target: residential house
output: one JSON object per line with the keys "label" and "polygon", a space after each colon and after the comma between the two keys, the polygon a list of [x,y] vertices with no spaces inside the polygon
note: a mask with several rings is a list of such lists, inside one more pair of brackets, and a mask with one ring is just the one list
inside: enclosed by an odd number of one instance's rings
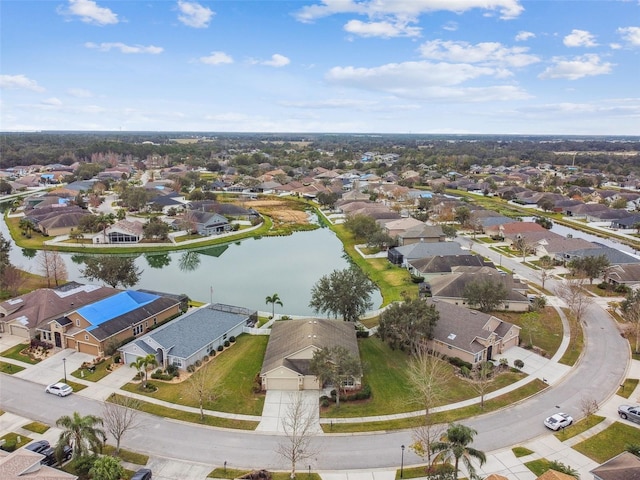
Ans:
{"label": "residential house", "polygon": [[638,225],[640,225],[640,214],[635,214],[624,218],[612,220],[611,224],[611,228],[616,229],[638,229]]}
{"label": "residential house", "polygon": [[402,235],[410,229],[419,228],[421,229],[426,226],[423,222],[411,217],[406,218],[382,220],[378,221],[378,224],[381,225],[383,231],[392,238],[394,239]]}
{"label": "residential house", "polygon": [[390,262],[396,265],[401,265],[405,266],[413,260],[441,255],[458,255],[467,254],[469,250],[463,250],[459,244],[455,242],[440,242],[436,243],[424,242],[418,242],[416,243],[392,248],[388,250],[387,257]]}
{"label": "residential house", "polygon": [[632,264],[614,265],[609,268],[605,275],[606,281],[614,285],[626,285],[633,288],[638,286],[640,283],[640,264],[636,263]]}
{"label": "residential house", "polygon": [[200,360],[206,355],[211,356],[232,337],[236,337],[243,333],[243,327],[254,325],[257,321],[257,312],[243,308],[220,304],[213,304],[204,306],[179,317],[143,335],[118,349],[121,353],[125,364],[130,364],[138,358],[150,354],[154,355],[159,366],[163,368],[173,365],[183,370]]}
{"label": "residential house", "polygon": [[409,245],[422,242],[425,243],[436,243],[445,241],[445,236],[440,225],[431,226],[422,224],[422,225],[411,228],[398,235],[398,240],[399,246]]}
{"label": "residential house", "polygon": [[[308,320],[291,320],[275,322],[272,327],[260,374],[263,390],[318,390],[324,387],[310,370],[310,363],[314,353],[322,348],[340,346],[346,348],[353,357],[360,360],[355,328],[353,323],[338,320],[318,319]],[[353,378],[344,380],[344,386],[354,388],[358,387],[361,382],[361,374]]]}
{"label": "residential house", "polygon": [[485,234],[489,235],[496,238],[505,238],[505,236],[512,236],[532,232],[544,232],[548,231],[540,225],[534,222],[511,222],[509,223],[502,223],[488,227],[484,229]]}
{"label": "residential house", "polygon": [[5,480],[74,480],[79,477],[53,467],[42,465],[41,461],[46,457],[40,453],[33,452],[25,448],[20,448],[4,456],[0,455],[0,479]]}
{"label": "residential house", "polygon": [[413,275],[422,276],[427,279],[433,276],[451,273],[455,267],[464,266],[473,266],[477,267],[488,266],[494,266],[490,263],[485,263],[483,257],[479,255],[467,254],[461,255],[440,255],[432,257],[428,257],[414,260],[407,262],[407,267]]}
{"label": "residential house", "polygon": [[610,265],[617,265],[636,264],[640,263],[640,259],[632,256],[620,250],[595,242],[591,242],[596,248],[590,248],[565,251],[556,255],[556,260],[568,262],[575,259],[589,257],[596,257],[603,256],[608,260]]}
{"label": "residential house", "polygon": [[432,298],[456,305],[466,306],[467,304],[464,292],[467,285],[475,281],[490,281],[502,283],[507,293],[507,297],[497,308],[501,310],[523,312],[529,310],[529,301],[527,297],[527,286],[511,274],[507,274],[490,267],[466,267],[452,267],[452,273],[431,278],[428,283]]}
{"label": "residential house", "polygon": [[584,203],[571,207],[567,207],[565,210],[567,216],[578,218],[585,218],[589,215],[595,214],[596,212],[600,212],[604,210],[608,210],[608,207],[606,205],[593,203]]}
{"label": "residential house", "polygon": [[590,471],[593,476],[594,480],[640,480],[640,458],[633,454],[625,451],[612,458],[606,462]]}
{"label": "residential house", "polygon": [[41,340],[50,342],[56,346],[61,347],[61,340],[47,334],[48,330],[43,333],[38,329],[47,327],[49,321],[66,315],[76,309],[116,294],[118,290],[112,288],[95,285],[86,285],[75,282],[71,282],[52,288],[41,288],[20,296],[6,300],[0,303],[0,333],[6,333],[27,339],[35,338],[37,334],[41,332]]}
{"label": "residential house", "polygon": [[497,359],[504,352],[510,348],[519,344],[520,327],[504,321],[493,315],[450,304],[446,302],[433,299],[428,302],[434,306],[440,315],[433,332],[433,338],[428,345],[435,351],[448,357],[456,357],[475,365],[481,362]]}
{"label": "residential house", "polygon": [[60,348],[73,348],[78,351],[100,357],[105,355],[108,350],[117,346],[131,337],[138,337],[145,333],[148,329],[165,321],[181,313],[181,301],[174,298],[141,291],[129,291],[124,291],[74,310],[67,314],[49,322],[47,328],[53,338],[60,339]]}
{"label": "residential house", "polygon": [[192,211],[190,213],[191,220],[194,222],[195,229],[199,235],[210,235],[223,233],[231,230],[232,226],[228,220],[223,216],[214,212]]}
{"label": "residential house", "polygon": [[144,225],[142,222],[126,220],[121,220],[109,226],[99,233],[94,235],[92,240],[94,244],[99,244],[103,243],[112,244],[132,244],[140,242],[144,235],[143,229]]}

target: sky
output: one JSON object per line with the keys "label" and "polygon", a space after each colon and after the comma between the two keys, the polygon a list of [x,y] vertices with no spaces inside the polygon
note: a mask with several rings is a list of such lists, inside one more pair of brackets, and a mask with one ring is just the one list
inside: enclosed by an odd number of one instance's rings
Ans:
{"label": "sky", "polygon": [[279,132],[570,135],[640,135],[640,0],[290,0],[227,0],[205,1],[177,0],[0,0],[0,131],[67,130],[225,132]]}

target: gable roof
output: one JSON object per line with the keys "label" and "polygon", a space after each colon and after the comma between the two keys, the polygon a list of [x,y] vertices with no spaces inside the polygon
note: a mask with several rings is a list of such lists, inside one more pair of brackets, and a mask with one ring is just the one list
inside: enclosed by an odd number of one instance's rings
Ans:
{"label": "gable roof", "polygon": [[509,274],[504,274],[493,268],[489,267],[461,267],[454,267],[452,273],[433,278],[429,282],[431,289],[432,297],[460,298],[464,298],[464,291],[467,284],[476,280],[490,280],[503,283],[507,291],[507,301],[524,302],[529,302],[526,296],[517,290],[526,290],[526,286]]}
{"label": "gable roof", "polygon": [[278,367],[283,366],[302,374],[309,374],[308,367],[309,360],[297,360],[293,363],[287,358],[295,353],[309,347],[320,349],[325,347],[344,346],[356,359],[360,359],[354,324],[340,320],[318,319],[310,319],[308,320],[290,320],[274,322],[265,354],[261,371],[261,376]]}
{"label": "gable roof", "polygon": [[480,267],[485,265],[483,258],[479,255],[465,254],[463,255],[443,255],[413,260],[409,262],[413,268],[422,273],[450,273],[455,266],[476,266]]}
{"label": "gable roof", "polygon": [[576,480],[574,476],[570,475],[550,469],[535,479],[538,480]]}
{"label": "gable roof", "polygon": [[640,458],[628,452],[624,452],[590,471],[596,479],[603,480],[640,480]]}
{"label": "gable roof", "polygon": [[77,479],[77,476],[65,472],[54,468],[42,465],[40,463],[44,456],[26,449],[21,448],[3,457],[0,455],[0,477],[4,480],[39,479],[46,480],[70,480]]}
{"label": "gable roof", "polygon": [[440,255],[457,255],[468,254],[468,251],[463,250],[459,244],[455,242],[436,242],[432,243],[424,242],[420,242],[409,245],[391,248],[402,255],[408,260],[435,256]]}

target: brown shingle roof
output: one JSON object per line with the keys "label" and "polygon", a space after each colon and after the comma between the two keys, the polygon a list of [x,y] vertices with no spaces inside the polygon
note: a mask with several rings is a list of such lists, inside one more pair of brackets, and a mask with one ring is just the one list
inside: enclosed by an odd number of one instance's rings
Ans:
{"label": "brown shingle roof", "polygon": [[640,458],[628,452],[623,452],[610,460],[590,471],[596,479],[607,480],[640,480]]}

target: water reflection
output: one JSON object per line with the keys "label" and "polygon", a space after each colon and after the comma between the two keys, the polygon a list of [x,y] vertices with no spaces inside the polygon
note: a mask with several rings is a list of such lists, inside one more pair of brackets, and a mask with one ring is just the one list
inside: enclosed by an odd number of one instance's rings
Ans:
{"label": "water reflection", "polygon": [[149,266],[154,269],[161,269],[170,265],[171,261],[169,254],[166,253],[162,254],[143,254]]}
{"label": "water reflection", "polygon": [[195,251],[186,251],[180,255],[178,264],[179,268],[182,272],[186,272],[195,271],[199,266],[201,262],[199,253]]}

